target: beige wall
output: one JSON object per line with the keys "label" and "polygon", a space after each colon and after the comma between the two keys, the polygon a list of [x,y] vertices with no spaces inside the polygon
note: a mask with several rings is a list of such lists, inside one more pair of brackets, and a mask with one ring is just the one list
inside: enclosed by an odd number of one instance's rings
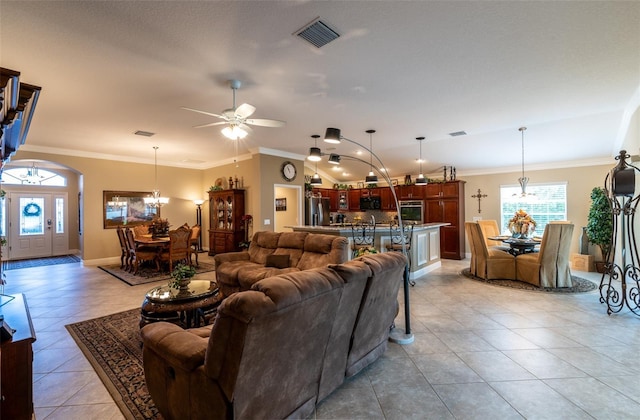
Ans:
{"label": "beige wall", "polygon": [[[292,226],[304,224],[304,220],[298,220],[299,198],[298,200],[299,191],[294,188],[275,186],[275,198],[285,198],[287,206],[285,211],[276,211],[274,217],[274,231],[278,232],[289,231],[293,230],[290,228],[286,228],[283,226]],[[302,194],[302,189],[300,189],[300,194]]]}
{"label": "beige wall", "polygon": [[[603,166],[583,167],[537,171],[526,171],[526,176],[530,178],[529,184],[553,182],[567,182],[567,218],[575,225],[572,243],[572,252],[578,252],[578,238],[581,233],[581,227],[586,226],[588,213],[591,201],[590,196],[591,190],[597,186],[604,186],[604,179],[610,169],[616,164],[612,158],[612,164]],[[466,181],[465,188],[465,219],[470,222],[475,217],[500,220],[500,185],[517,185],[517,180],[522,174],[513,172],[492,175],[472,176],[462,178]],[[477,194],[478,189],[488,196],[481,201],[481,213],[478,213],[478,201],[470,196]],[[470,252],[467,245],[467,252]]]}

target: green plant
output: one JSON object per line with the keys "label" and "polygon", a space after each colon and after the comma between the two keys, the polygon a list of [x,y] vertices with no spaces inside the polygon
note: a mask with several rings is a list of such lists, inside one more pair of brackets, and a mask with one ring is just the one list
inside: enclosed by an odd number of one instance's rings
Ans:
{"label": "green plant", "polygon": [[589,210],[586,231],[589,238],[589,242],[598,246],[602,254],[603,259],[606,260],[610,252],[613,232],[613,218],[611,204],[605,190],[600,187],[594,187],[591,193],[591,206]]}
{"label": "green plant", "polygon": [[180,288],[180,282],[183,280],[192,278],[196,274],[196,270],[193,266],[185,264],[179,263],[181,264],[177,264],[171,273],[172,280],[169,282],[169,286],[173,288]]}

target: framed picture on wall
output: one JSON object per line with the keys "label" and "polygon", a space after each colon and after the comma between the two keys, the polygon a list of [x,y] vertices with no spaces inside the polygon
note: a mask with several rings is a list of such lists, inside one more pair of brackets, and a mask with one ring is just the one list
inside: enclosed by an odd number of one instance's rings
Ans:
{"label": "framed picture on wall", "polygon": [[112,191],[103,191],[103,226],[105,229],[116,228],[119,226],[133,226],[151,222],[155,217],[160,217],[160,209],[145,205],[144,198],[153,195],[149,192]]}
{"label": "framed picture on wall", "polygon": [[275,201],[275,210],[278,211],[286,211],[286,198],[276,198]]}

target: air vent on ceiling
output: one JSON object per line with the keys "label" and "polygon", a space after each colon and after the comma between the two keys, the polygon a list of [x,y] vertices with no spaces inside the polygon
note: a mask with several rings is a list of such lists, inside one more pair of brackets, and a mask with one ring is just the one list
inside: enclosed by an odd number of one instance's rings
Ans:
{"label": "air vent on ceiling", "polygon": [[151,132],[139,130],[133,134],[141,136],[150,137],[156,134]]}
{"label": "air vent on ceiling", "polygon": [[448,134],[453,137],[459,136],[463,136],[468,134],[464,131],[459,131],[450,133]]}
{"label": "air vent on ceiling", "polygon": [[319,48],[338,38],[340,35],[326,24],[318,18],[316,19],[293,34],[305,40],[318,48]]}

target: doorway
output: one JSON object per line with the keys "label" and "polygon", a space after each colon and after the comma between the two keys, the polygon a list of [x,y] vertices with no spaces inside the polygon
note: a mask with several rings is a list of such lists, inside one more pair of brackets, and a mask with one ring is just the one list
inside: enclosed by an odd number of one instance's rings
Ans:
{"label": "doorway", "polygon": [[303,217],[302,208],[302,187],[293,185],[281,184],[274,184],[274,232],[293,231],[289,228],[285,228],[285,226],[295,226],[300,225]]}
{"label": "doorway", "polygon": [[9,246],[6,252],[9,260],[35,258],[59,255],[65,255],[69,253],[68,221],[68,198],[66,192],[52,193],[40,193],[18,191],[7,193],[8,203],[5,198],[8,225],[7,229]]}

